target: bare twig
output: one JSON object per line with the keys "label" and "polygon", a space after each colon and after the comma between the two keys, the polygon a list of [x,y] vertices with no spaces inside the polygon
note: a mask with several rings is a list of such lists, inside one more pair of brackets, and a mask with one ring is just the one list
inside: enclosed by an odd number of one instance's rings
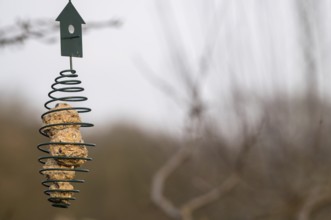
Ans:
{"label": "bare twig", "polygon": [[186,102],[185,101],[182,97],[180,97],[179,93],[174,86],[169,83],[165,80],[157,75],[146,63],[146,62],[138,57],[136,57],[135,62],[137,67],[141,70],[140,73],[153,85],[167,96],[176,102],[176,104],[177,104],[182,107]]}
{"label": "bare twig", "polygon": [[189,147],[184,146],[176,152],[157,172],[154,176],[152,183],[152,188],[151,195],[153,202],[157,205],[169,216],[173,218],[178,219],[180,218],[180,212],[178,208],[174,206],[174,205],[170,200],[165,197],[164,192],[164,186],[167,179],[190,155],[190,149],[187,148]]}
{"label": "bare twig", "polygon": [[[193,147],[198,145],[199,138],[199,133],[203,119],[203,109],[198,111],[195,110],[196,106],[199,105],[203,106],[202,102],[198,96],[192,100],[189,110],[187,131],[188,143],[183,145],[155,174],[152,183],[151,197],[155,204],[157,205],[169,216],[176,219],[181,219],[181,213],[180,209],[175,206],[164,194],[164,190],[166,181],[174,171],[186,161],[190,157],[192,153]],[[192,111],[196,111],[193,115]]]}
{"label": "bare twig", "polygon": [[305,199],[301,207],[298,211],[298,213],[297,220],[310,220],[313,213],[315,211],[319,208],[331,202],[331,193],[320,185],[318,185],[310,191],[310,192]]}
{"label": "bare twig", "polygon": [[[189,106],[188,121],[188,125],[186,130],[188,139],[188,143],[183,146],[162,166],[155,174],[152,183],[151,197],[155,204],[157,205],[169,216],[176,219],[181,219],[181,213],[180,209],[175,206],[164,194],[165,183],[172,173],[190,157],[194,146],[197,146],[199,139],[199,134],[202,122],[203,122],[203,104],[201,100],[199,95],[195,94],[195,95],[191,97],[191,102]],[[197,106],[202,108],[196,111]],[[197,91],[196,87],[192,88]]]}
{"label": "bare twig", "polygon": [[[56,42],[58,38],[57,34],[59,26],[57,22],[49,19],[36,19],[31,21],[29,20],[19,20],[14,24],[10,26],[1,28],[0,31],[0,48],[3,47],[21,44],[23,44],[27,41],[32,39],[37,40],[44,43],[52,43]],[[90,22],[82,28],[87,32],[91,30],[107,28],[117,28],[121,26],[122,22],[118,19],[111,19],[107,21]]]}
{"label": "bare twig", "polygon": [[[251,136],[248,135],[245,129],[245,139],[242,147],[237,157],[234,165],[234,169],[229,177],[228,177],[218,186],[205,193],[190,200],[182,206],[180,210],[181,214],[183,220],[193,220],[193,212],[196,210],[208,205],[209,204],[218,200],[224,195],[228,193],[235,188],[239,184],[241,180],[240,181],[239,175],[243,165],[246,156],[249,151],[257,142],[263,128],[265,120],[262,120],[260,126],[259,126],[256,134]],[[246,120],[243,121],[246,123]]]}
{"label": "bare twig", "polygon": [[[184,45],[181,41],[179,29],[172,20],[173,16],[168,16],[164,15],[159,17],[166,32],[167,42],[171,49],[171,60],[174,65],[174,69],[177,76],[182,84],[185,91],[188,97],[187,101],[180,99],[178,91],[175,91],[174,86],[157,77],[147,65],[141,62],[138,63],[144,74],[149,80],[166,94],[176,101],[181,105],[187,106],[187,122],[186,133],[189,139],[189,144],[181,147],[155,174],[152,183],[151,196],[153,201],[157,205],[169,216],[176,219],[192,219],[192,215],[193,211],[214,201],[234,187],[237,181],[235,177],[231,177],[227,179],[219,186],[204,194],[189,201],[180,208],[175,206],[164,194],[165,183],[172,173],[188,159],[192,155],[192,151],[199,141],[203,122],[203,116],[206,109],[205,103],[201,94],[201,89],[204,78],[208,75],[211,58],[213,55],[217,37],[207,40],[205,47],[201,54],[200,61],[197,66],[191,66],[187,59],[189,58],[185,53]],[[212,31],[212,35],[218,35],[219,23],[218,19],[215,19],[217,30],[213,27]],[[159,10],[161,14],[165,10]],[[194,73],[198,73],[196,78]],[[171,9],[169,13],[173,12]]]}
{"label": "bare twig", "polygon": [[203,207],[213,202],[214,202],[233,189],[237,186],[239,182],[239,178],[234,174],[233,174],[229,177],[217,187],[216,187],[212,189],[208,192],[199,196],[196,197],[190,200],[181,207],[181,215],[183,220],[193,220],[193,213],[194,211]]}

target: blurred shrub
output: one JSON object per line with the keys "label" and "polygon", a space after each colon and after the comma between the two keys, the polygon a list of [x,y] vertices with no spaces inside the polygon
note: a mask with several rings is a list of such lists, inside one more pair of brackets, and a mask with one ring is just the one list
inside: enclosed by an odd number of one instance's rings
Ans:
{"label": "blurred shrub", "polygon": [[[77,186],[81,191],[77,196],[78,200],[67,210],[54,209],[50,206],[42,192],[45,188],[39,183],[44,179],[38,172],[41,166],[36,159],[43,154],[36,149],[37,144],[46,140],[37,132],[41,123],[20,113],[22,107],[15,105],[15,110],[0,108],[0,174],[0,219],[8,220],[31,219],[108,219],[163,220],[170,219],[150,201],[150,187],[153,174],[173,153],[184,141],[159,133],[152,133],[133,125],[117,124],[92,129],[85,139],[97,144],[97,148],[89,150],[94,160],[85,166],[92,172],[78,176],[87,182]],[[240,167],[238,171],[242,182],[232,191],[217,201],[195,212],[196,219],[225,219],[229,220],[242,219],[287,220],[298,219],[304,209],[311,209],[311,219],[330,219],[331,213],[328,208],[331,203],[330,171],[331,165],[331,153],[330,144],[331,122],[326,113],[331,110],[331,105],[318,99],[310,100],[305,97],[286,99],[278,97],[260,102],[262,129],[258,132],[248,125],[248,136],[253,136],[257,139],[245,152],[244,157],[240,157]],[[207,130],[201,145],[196,149],[193,157],[177,170],[167,183],[166,193],[178,205],[207,191],[221,182],[234,170],[241,151],[248,143],[244,136],[238,136],[236,143],[225,142],[222,134]],[[7,104],[1,102],[1,107]]]}

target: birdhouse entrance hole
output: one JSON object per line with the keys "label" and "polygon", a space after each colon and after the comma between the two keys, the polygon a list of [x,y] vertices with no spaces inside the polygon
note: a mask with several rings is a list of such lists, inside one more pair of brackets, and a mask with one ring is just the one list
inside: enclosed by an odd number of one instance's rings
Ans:
{"label": "birdhouse entrance hole", "polygon": [[75,30],[74,26],[70,24],[68,27],[68,30],[70,34],[72,34],[76,31]]}

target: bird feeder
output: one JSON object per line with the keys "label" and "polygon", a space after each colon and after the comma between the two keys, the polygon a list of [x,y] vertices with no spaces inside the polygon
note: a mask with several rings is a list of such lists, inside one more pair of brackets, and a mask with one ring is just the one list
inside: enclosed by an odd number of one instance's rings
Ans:
{"label": "bird feeder", "polygon": [[82,44],[82,24],[86,24],[70,0],[56,20],[60,22],[60,29],[61,55],[70,57],[70,68],[60,72],[60,76],[56,77],[54,82],[51,86],[52,90],[48,94],[49,99],[44,105],[47,110],[41,117],[43,125],[39,130],[40,133],[49,139],[49,141],[38,145],[38,149],[43,152],[49,154],[39,158],[39,162],[43,164],[43,168],[39,172],[47,178],[41,184],[48,188],[44,193],[50,197],[48,199],[54,207],[69,208],[71,200],[75,200],[74,194],[79,192],[73,185],[77,183],[82,183],[85,181],[76,178],[76,174],[80,172],[88,172],[88,170],[80,167],[87,161],[92,160],[88,156],[88,152],[87,148],[95,146],[94,144],[83,141],[81,133],[81,129],[87,127],[92,127],[94,124],[83,122],[79,113],[86,113],[92,110],[86,107],[80,106],[80,102],[86,101],[87,97],[77,94],[84,91],[83,87],[79,86],[81,83],[76,72],[72,67],[72,57],[83,57]]}

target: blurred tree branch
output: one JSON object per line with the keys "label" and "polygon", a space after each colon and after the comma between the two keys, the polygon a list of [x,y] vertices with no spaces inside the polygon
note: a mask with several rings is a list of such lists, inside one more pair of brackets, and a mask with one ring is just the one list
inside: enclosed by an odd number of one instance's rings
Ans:
{"label": "blurred tree branch", "polygon": [[179,105],[182,108],[184,103],[185,105],[185,100],[180,95],[176,88],[164,79],[158,76],[158,74],[153,71],[144,60],[139,57],[138,56],[135,60],[136,67],[137,66],[140,70],[140,72],[153,86],[162,92],[171,99],[175,101],[175,103]]}
{"label": "blurred tree branch", "polygon": [[[161,13],[161,21],[164,28],[170,50],[171,60],[174,66],[174,72],[183,86],[183,89],[186,93],[186,99],[182,99],[175,87],[159,77],[144,63],[140,59],[138,64],[144,75],[151,83],[182,106],[186,107],[186,131],[187,141],[155,174],[152,181],[151,196],[153,202],[157,205],[169,216],[176,219],[192,220],[194,211],[217,200],[223,195],[232,190],[239,183],[237,175],[238,173],[234,172],[217,186],[202,194],[189,200],[180,207],[176,207],[169,197],[164,195],[165,184],[167,180],[185,161],[191,157],[193,149],[200,145],[205,124],[204,114],[207,108],[206,102],[202,95],[202,87],[204,79],[207,77],[211,67],[211,61],[218,37],[218,33],[221,26],[219,22],[224,20],[217,19],[219,14],[215,12],[211,31],[208,35],[197,66],[190,66],[187,56],[179,35],[179,30],[172,19],[175,16],[168,16],[173,12],[171,8],[166,15]],[[164,12],[164,7],[161,8],[159,12]],[[223,17],[225,13],[220,13]],[[226,7],[222,8],[225,12]]]}
{"label": "blurred tree branch", "polygon": [[174,155],[168,159],[168,160],[155,174],[152,181],[151,196],[153,202],[157,205],[169,216],[176,219],[182,219],[180,208],[176,207],[164,194],[165,185],[166,181],[175,171],[177,169],[190,157],[194,148],[199,145],[200,139],[201,130],[203,121],[204,105],[200,95],[198,87],[201,84],[195,84],[190,87],[191,90],[190,95],[190,103],[187,116],[188,122],[186,129],[187,141],[184,145],[180,147]]}
{"label": "blurred tree branch", "polygon": [[304,199],[303,203],[301,207],[298,211],[298,215],[297,220],[310,220],[314,211],[318,210],[321,207],[331,202],[331,194],[329,191],[329,189],[321,185],[316,185],[308,194]]}
{"label": "blurred tree branch", "polygon": [[[16,45],[23,44],[30,40],[37,40],[41,42],[49,44],[54,43],[58,40],[58,33],[59,25],[58,23],[48,19],[36,19],[32,20],[17,20],[16,23],[10,26],[0,28],[0,48]],[[84,31],[88,32],[88,31],[107,28],[118,28],[122,26],[122,21],[118,19],[111,19],[107,21],[90,22],[86,25],[83,26]]]}
{"label": "blurred tree branch", "polygon": [[211,203],[216,201],[227,193],[228,193],[237,186],[239,182],[239,178],[236,174],[232,174],[232,175],[225,179],[219,186],[212,189],[206,193],[196,197],[190,200],[181,207],[181,215],[183,220],[193,220],[193,213],[194,211],[203,207]]}
{"label": "blurred tree branch", "polygon": [[182,147],[155,173],[152,181],[151,196],[152,201],[158,206],[169,216],[176,219],[180,219],[181,214],[179,209],[164,195],[165,182],[176,169],[188,158],[190,154],[190,150],[186,147]]}

